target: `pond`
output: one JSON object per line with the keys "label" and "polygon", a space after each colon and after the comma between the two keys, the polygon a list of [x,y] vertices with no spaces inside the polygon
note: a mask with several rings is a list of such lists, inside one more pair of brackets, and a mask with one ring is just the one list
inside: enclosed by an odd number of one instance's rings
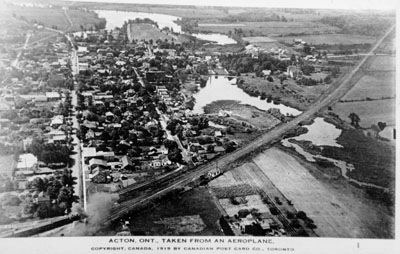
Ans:
{"label": "pond", "polygon": [[266,111],[271,108],[275,108],[280,109],[281,113],[286,114],[298,115],[302,112],[295,109],[282,104],[276,105],[272,102],[268,103],[266,100],[262,100],[257,97],[252,97],[236,86],[236,78],[230,79],[226,77],[220,76],[219,77],[211,76],[208,80],[205,87],[200,89],[200,91],[193,95],[196,101],[194,107],[193,112],[199,114],[204,113],[203,107],[213,102],[223,100],[229,100],[238,101],[242,104],[247,104]]}
{"label": "pond", "polygon": [[[180,17],[170,15],[154,13],[138,12],[119,11],[105,10],[94,10],[101,18],[105,18],[107,22],[106,25],[106,29],[109,30],[115,29],[115,27],[121,27],[124,23],[130,19],[133,20],[137,18],[143,19],[148,18],[158,23],[160,29],[167,27],[174,32],[178,33],[182,33],[181,26],[173,22],[180,19]],[[204,40],[208,40],[214,43],[219,45],[232,44],[236,44],[236,41],[226,35],[213,33],[207,34],[197,33],[192,35],[200,39]]]}
{"label": "pond", "polygon": [[299,136],[293,138],[296,140],[302,140],[311,141],[314,145],[321,146],[326,146],[343,147],[335,141],[340,135],[342,131],[336,127],[332,124],[325,122],[323,118],[319,117],[315,119],[313,124],[307,126],[308,132]]}

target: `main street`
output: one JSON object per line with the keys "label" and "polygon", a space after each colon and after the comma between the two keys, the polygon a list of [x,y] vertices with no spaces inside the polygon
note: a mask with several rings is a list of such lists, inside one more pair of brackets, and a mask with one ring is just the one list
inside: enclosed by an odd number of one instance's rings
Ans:
{"label": "main street", "polygon": [[221,169],[236,161],[239,158],[250,153],[255,150],[263,146],[265,146],[281,139],[284,134],[298,126],[303,121],[313,118],[317,112],[326,107],[335,103],[347,93],[355,84],[352,79],[360,70],[363,65],[372,57],[374,57],[374,52],[383,41],[396,26],[392,26],[377,42],[375,45],[353,69],[352,71],[348,73],[338,80],[336,82],[337,85],[335,89],[330,90],[319,99],[315,104],[298,116],[289,122],[284,124],[281,124],[248,144],[235,151],[199,167],[183,175],[177,177],[167,186],[155,190],[144,196],[138,197],[123,203],[103,222],[107,222],[115,220],[122,216],[126,215],[130,211],[141,206],[155,198],[159,197],[172,190],[183,186],[216,168],[217,163]]}

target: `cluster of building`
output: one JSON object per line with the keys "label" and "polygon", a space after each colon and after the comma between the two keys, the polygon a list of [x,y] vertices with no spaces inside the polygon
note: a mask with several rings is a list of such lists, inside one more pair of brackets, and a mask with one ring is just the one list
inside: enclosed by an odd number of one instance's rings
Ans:
{"label": "cluster of building", "polygon": [[39,140],[45,144],[57,144],[65,146],[69,146],[71,130],[71,123],[68,119],[70,100],[70,81],[69,48],[60,35],[53,43],[39,45],[34,48],[29,48],[14,61],[10,63],[9,78],[0,89],[0,142],[2,150],[9,154],[15,154],[17,161],[14,165],[8,180],[12,180],[15,190],[25,190],[27,183],[38,177],[48,177],[57,173],[54,167],[60,168],[67,165],[63,163],[47,163],[39,160],[37,156],[27,151],[35,140]]}
{"label": "cluster of building", "polygon": [[183,74],[190,79],[200,79],[199,69],[208,74],[207,64],[216,62],[215,58],[195,56],[183,50],[179,43],[170,44],[170,48],[161,47],[157,41],[153,43],[141,41],[136,43],[122,43],[124,31],[120,29],[120,33],[110,32],[106,35],[102,33],[89,33],[85,39],[82,35],[77,37],[79,74],[77,80],[79,88],[78,98],[80,129],[80,136],[82,143],[82,163],[88,191],[97,190],[113,192],[132,184],[178,168],[185,163],[197,165],[234,149],[237,145],[227,138],[226,130],[209,126],[206,117],[191,114],[188,104],[189,99],[180,91]]}

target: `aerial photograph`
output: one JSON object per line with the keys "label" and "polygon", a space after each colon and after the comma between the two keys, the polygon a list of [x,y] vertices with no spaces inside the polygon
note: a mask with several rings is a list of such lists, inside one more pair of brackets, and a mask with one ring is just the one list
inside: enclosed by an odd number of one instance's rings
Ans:
{"label": "aerial photograph", "polygon": [[129,236],[305,237],[329,238],[395,239],[396,85],[396,9],[343,9],[298,7],[212,6],[201,1],[194,5],[154,3],[156,1],[0,0],[0,238],[38,237]]}

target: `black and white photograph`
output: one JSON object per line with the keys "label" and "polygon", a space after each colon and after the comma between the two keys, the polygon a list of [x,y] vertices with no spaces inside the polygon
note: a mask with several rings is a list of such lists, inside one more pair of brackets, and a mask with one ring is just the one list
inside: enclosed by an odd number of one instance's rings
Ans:
{"label": "black and white photograph", "polygon": [[261,253],[396,253],[396,120],[396,62],[397,0],[350,1],[338,0],[271,1],[89,0],[0,0],[0,237],[1,253],[227,253],[232,254]]}

